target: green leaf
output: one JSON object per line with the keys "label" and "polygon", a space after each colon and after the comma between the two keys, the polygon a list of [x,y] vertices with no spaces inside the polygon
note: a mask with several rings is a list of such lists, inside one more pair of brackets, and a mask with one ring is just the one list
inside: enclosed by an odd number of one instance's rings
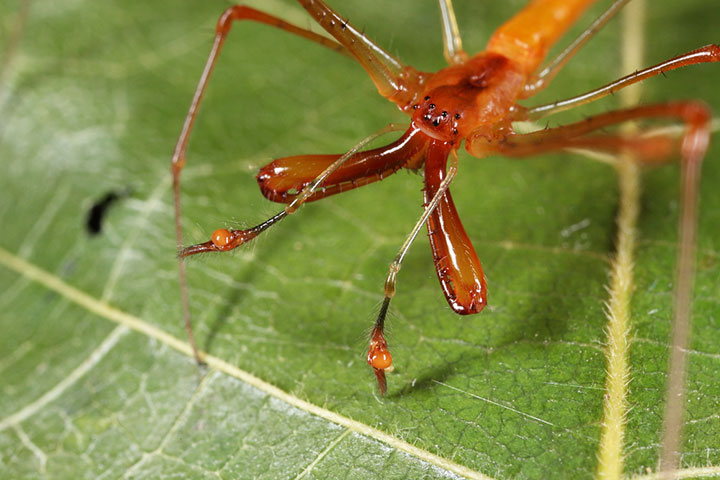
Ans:
{"label": "green leaf", "polygon": [[[589,478],[596,471],[605,378],[606,284],[615,235],[618,186],[613,168],[577,155],[548,155],[528,160],[462,158],[452,193],[488,276],[490,306],[480,315],[460,318],[450,311],[438,287],[426,239],[419,238],[403,264],[389,322],[389,341],[395,360],[387,397],[378,397],[372,372],[363,359],[388,265],[421,212],[421,177],[406,173],[308,206],[238,253],[206,256],[188,262],[191,307],[199,346],[215,358],[208,368],[197,368],[186,348],[178,293],[169,169],[170,155],[212,40],[214,24],[226,2],[119,2],[2,0],[0,98],[0,374],[0,470],[9,478],[297,478],[446,478],[484,475],[496,478]],[[252,176],[274,157],[306,153],[340,153],[389,122],[407,119],[378,94],[360,67],[347,59],[275,29],[248,23],[233,28],[197,121],[183,177],[184,228],[187,242],[205,241],[215,227],[257,224],[280,209],[260,196]],[[628,476],[655,469],[659,453],[675,254],[678,167],[667,166],[644,173],[632,322],[630,403],[625,450]],[[683,467],[720,471],[720,342],[716,331],[720,312],[720,196],[713,190],[720,180],[720,149],[713,145],[704,172],[694,327],[689,369]],[[422,70],[443,66],[438,12],[434,1],[332,2],[343,15],[398,57]],[[704,1],[654,2],[648,14],[646,64],[652,64],[717,40],[720,11]],[[530,106],[586,91],[620,77],[620,26],[613,20]],[[720,110],[720,68],[703,64],[644,82],[642,102],[696,97]],[[480,51],[493,30],[525,3],[455,1],[466,49]],[[129,192],[107,210],[99,236],[86,230],[88,210],[108,192]],[[262,1],[263,8],[307,27],[312,24],[293,1]],[[618,106],[614,98],[561,118],[563,122]]]}

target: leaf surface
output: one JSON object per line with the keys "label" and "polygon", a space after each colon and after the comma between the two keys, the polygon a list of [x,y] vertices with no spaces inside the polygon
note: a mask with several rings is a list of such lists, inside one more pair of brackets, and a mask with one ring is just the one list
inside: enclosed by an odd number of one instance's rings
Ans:
{"label": "leaf surface", "polygon": [[[388,265],[422,210],[421,177],[403,172],[378,183],[307,206],[246,249],[227,255],[208,255],[188,262],[191,308],[200,348],[292,396],[292,402],[219,369],[202,369],[161,337],[117,323],[116,312],[184,340],[177,280],[168,160],[225,2],[32,2],[14,49],[10,40],[23,20],[20,0],[1,0],[4,70],[0,87],[0,226],[0,373],[0,467],[12,478],[297,478],[450,478],[463,475],[515,478],[590,478],[596,469],[606,370],[604,354],[607,274],[613,251],[618,191],[613,168],[577,155],[549,155],[527,160],[462,158],[452,194],[488,277],[490,306],[480,315],[458,318],[448,307],[438,287],[426,239],[420,236],[403,265],[389,323],[389,341],[395,360],[387,397],[378,398],[371,369],[365,364],[366,335],[378,309]],[[196,124],[183,177],[184,226],[187,242],[203,242],[216,227],[257,224],[280,209],[260,196],[253,177],[258,168],[276,157],[308,153],[340,153],[389,122],[406,118],[377,94],[361,68],[345,58],[266,26],[242,23],[231,33]],[[626,435],[627,474],[641,474],[657,466],[671,315],[678,167],[670,165],[644,173],[632,323],[630,410]],[[712,146],[704,170],[699,253],[683,467],[720,466],[719,382],[720,214],[720,149]],[[443,66],[437,7],[432,2],[334,2],[333,6],[390,52],[422,70]],[[679,5],[653,5],[647,17],[648,65],[715,41],[720,10],[696,0]],[[534,104],[582,93],[620,76],[619,24],[614,21],[576,57]],[[643,102],[697,97],[720,110],[719,68],[705,64],[645,82]],[[524,2],[457,2],[456,9],[467,50],[480,51],[493,30]],[[107,192],[132,191],[108,208],[99,236],[86,233],[87,213]],[[308,27],[311,23],[293,2],[262,2],[265,9]],[[614,98],[557,120],[565,122],[618,106]],[[363,433],[330,419],[334,413],[370,428]],[[329,414],[311,414],[304,401]]]}

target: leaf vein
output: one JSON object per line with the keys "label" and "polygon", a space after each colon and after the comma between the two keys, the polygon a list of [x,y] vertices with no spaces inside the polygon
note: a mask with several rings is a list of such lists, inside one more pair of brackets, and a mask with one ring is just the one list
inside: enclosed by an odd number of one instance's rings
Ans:
{"label": "leaf vein", "polygon": [[[484,480],[493,480],[482,473],[417,447],[396,437],[360,422],[308,402],[288,393],[233,365],[220,358],[200,352],[202,358],[209,367],[236,378],[294,407],[363,435],[374,439],[432,465],[439,467],[469,479]],[[0,264],[39,283],[105,319],[121,325],[113,333],[120,332],[124,333],[128,328],[159,341],[189,357],[193,355],[189,345],[164,331],[131,314],[122,311],[87,294],[66,283],[56,276],[24,260],[0,247]],[[17,422],[20,417],[24,418],[29,407],[0,422],[0,431],[9,425]],[[69,386],[64,384],[63,390]],[[108,343],[108,338],[102,344]],[[47,394],[40,399],[46,399]]]}

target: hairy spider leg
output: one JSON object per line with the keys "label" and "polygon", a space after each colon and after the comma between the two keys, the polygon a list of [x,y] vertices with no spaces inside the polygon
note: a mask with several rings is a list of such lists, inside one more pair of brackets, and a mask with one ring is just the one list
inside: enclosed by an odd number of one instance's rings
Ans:
{"label": "hairy spider leg", "polygon": [[526,98],[538,93],[548,85],[555,76],[576,53],[597,33],[604,27],[606,23],[618,13],[630,0],[614,0],[612,4],[598,17],[566,47],[557,55],[538,71],[531,76],[525,85],[522,97]]}
{"label": "hairy spider leg", "polygon": [[408,111],[418,98],[427,74],[405,65],[369,39],[361,32],[321,0],[297,0],[315,20],[322,27],[351,53],[365,70],[375,85],[380,95],[390,100],[404,111]]}
{"label": "hairy spider leg", "polygon": [[716,44],[711,44],[672,58],[668,60],[625,76],[606,85],[583,94],[573,97],[526,109],[518,109],[513,120],[535,120],[545,116],[580,106],[614,93],[630,85],[677,68],[703,63],[720,62],[720,47]]}

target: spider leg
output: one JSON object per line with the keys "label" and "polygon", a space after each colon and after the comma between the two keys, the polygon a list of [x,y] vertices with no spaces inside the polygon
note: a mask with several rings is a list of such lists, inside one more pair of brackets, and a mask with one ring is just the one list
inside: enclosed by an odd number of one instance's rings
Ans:
{"label": "spider leg", "polygon": [[350,52],[365,70],[368,74],[381,95],[395,103],[403,110],[408,110],[415,100],[421,93],[423,84],[427,75],[403,64],[398,60],[369,39],[360,31],[321,0],[298,0],[319,25],[323,28]]}
{"label": "spider leg", "polygon": [[445,60],[451,65],[466,62],[469,57],[462,47],[462,41],[456,19],[452,3],[452,0],[439,0],[439,5],[441,14],[444,52]]}
{"label": "spider leg", "polygon": [[586,93],[570,98],[531,108],[518,110],[518,117],[512,120],[534,120],[555,113],[580,106],[614,93],[628,86],[665,72],[678,68],[701,63],[720,62],[720,45],[711,44],[633,73],[604,86]]}
{"label": "spider leg", "polygon": [[631,0],[614,0],[613,3],[565,48],[556,56],[531,77],[525,85],[524,90],[523,97],[526,98],[536,94],[549,85],[550,82],[565,65],[596,33],[600,31],[611,18]]}

